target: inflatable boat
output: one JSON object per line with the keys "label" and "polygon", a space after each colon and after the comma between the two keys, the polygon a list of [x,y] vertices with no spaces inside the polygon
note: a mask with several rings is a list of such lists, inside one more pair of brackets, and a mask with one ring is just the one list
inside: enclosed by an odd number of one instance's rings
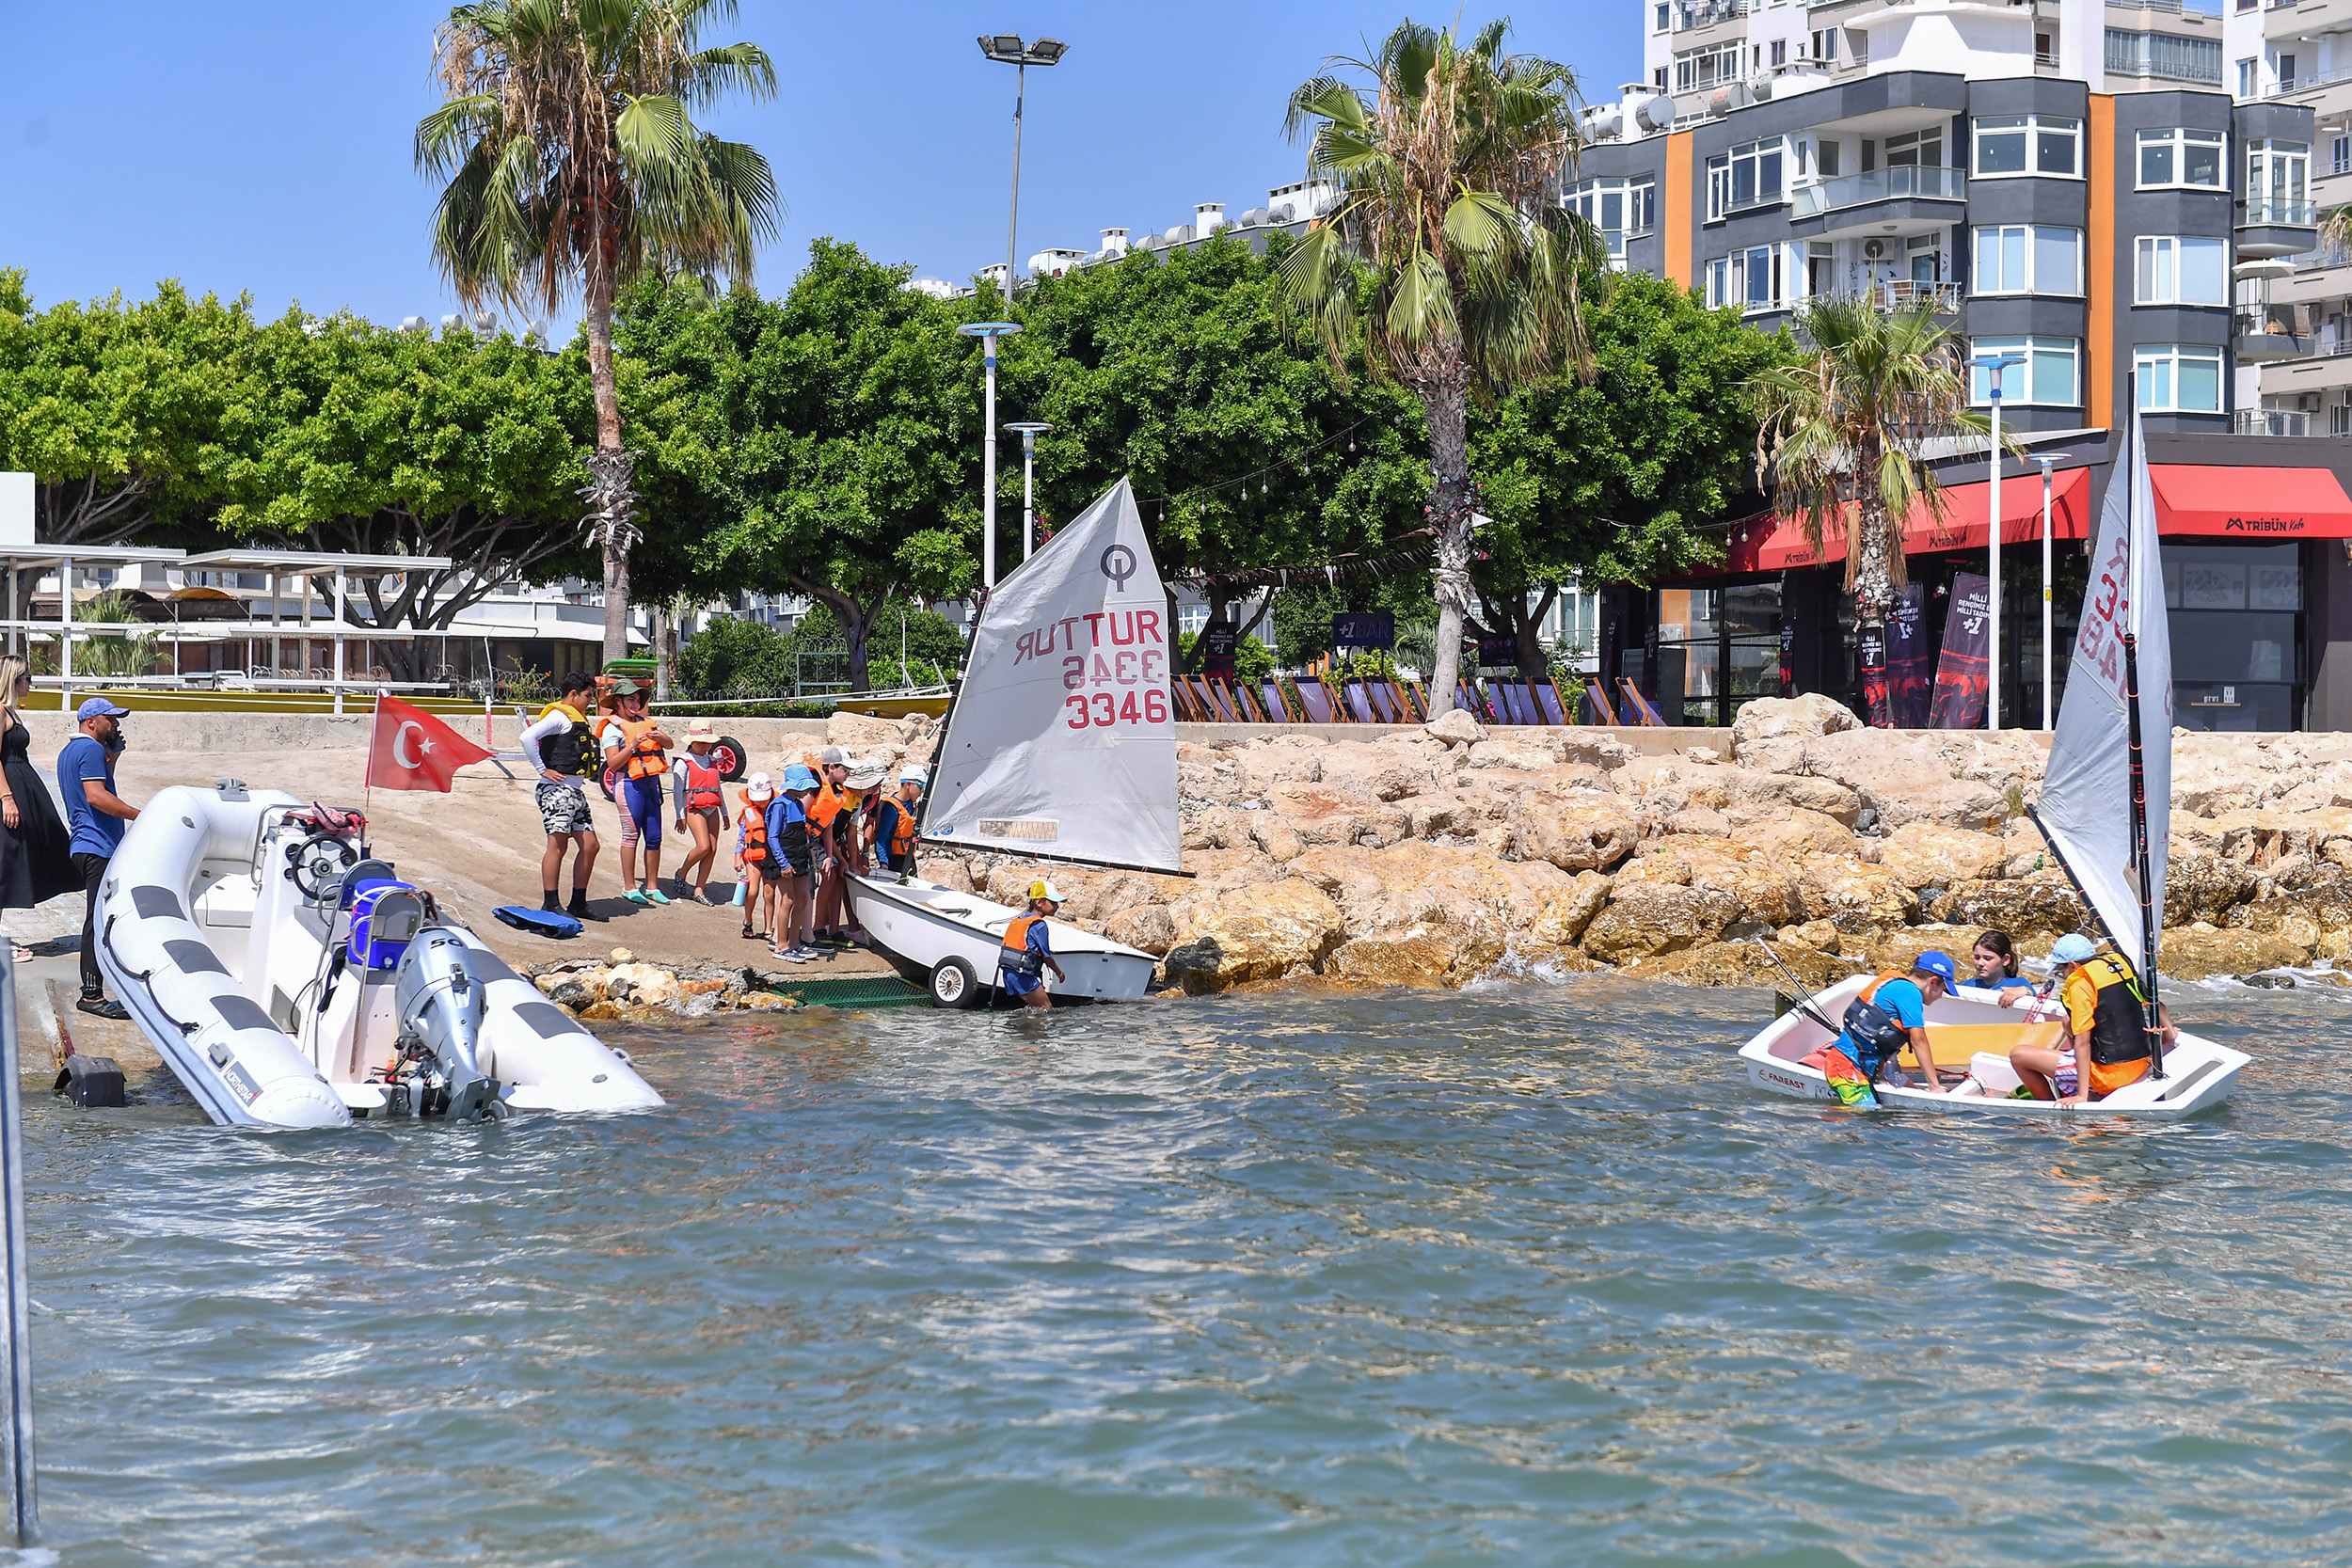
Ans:
{"label": "inflatable boat", "polygon": [[360,816],[227,780],[211,789],[176,786],[160,791],[131,826],[100,887],[98,960],[111,988],[183,1085],[216,1123],[289,1129],[334,1127],[372,1115],[484,1119],[517,1111],[612,1112],[654,1109],[665,1103],[621,1053],[605,1046],[459,925],[444,919],[433,897],[367,853]]}

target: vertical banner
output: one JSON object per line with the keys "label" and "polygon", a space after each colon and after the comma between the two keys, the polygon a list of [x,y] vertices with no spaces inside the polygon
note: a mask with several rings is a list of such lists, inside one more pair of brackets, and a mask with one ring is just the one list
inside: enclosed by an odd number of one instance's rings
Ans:
{"label": "vertical banner", "polygon": [[1929,641],[1923,613],[1924,585],[1912,581],[1899,590],[1890,610],[1888,626],[1888,675],[1892,721],[1895,727],[1909,729],[1926,727],[1930,715],[1932,680]]}
{"label": "vertical banner", "polygon": [[1991,634],[1989,578],[1982,574],[1960,574],[1954,578],[1929,725],[1941,729],[1973,729],[1982,727],[1986,717]]}
{"label": "vertical banner", "polygon": [[1887,728],[1891,722],[1885,656],[1885,627],[1876,625],[1864,625],[1857,627],[1857,654],[1861,667],[1867,723],[1872,727]]}
{"label": "vertical banner", "polygon": [[1779,633],[1779,696],[1784,699],[1795,697],[1796,693],[1794,649],[1795,643],[1795,621],[1784,611]]}

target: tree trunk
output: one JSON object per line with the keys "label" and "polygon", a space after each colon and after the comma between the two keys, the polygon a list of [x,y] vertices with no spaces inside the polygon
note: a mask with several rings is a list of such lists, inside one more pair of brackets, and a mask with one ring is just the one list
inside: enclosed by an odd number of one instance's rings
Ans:
{"label": "tree trunk", "polygon": [[[622,430],[612,354],[612,312],[609,278],[592,266],[587,283],[585,305],[589,364],[597,426],[597,456],[610,466],[622,457]],[[602,554],[605,600],[603,656],[606,664],[628,657],[628,554],[632,542],[626,499],[619,503],[619,516],[613,516],[614,498],[609,494],[598,496],[604,516],[598,533]],[[625,492],[628,483],[628,465],[620,462],[620,489]]]}
{"label": "tree trunk", "polygon": [[1540,640],[1541,624],[1559,594],[1558,585],[1546,588],[1538,607],[1531,611],[1526,608],[1524,594],[1515,595],[1510,606],[1516,652],[1522,678],[1532,683],[1544,678],[1549,674],[1550,659]]}
{"label": "tree trunk", "polygon": [[1438,609],[1438,643],[1430,682],[1428,709],[1433,720],[1453,708],[1458,681],[1463,628],[1473,597],[1470,579],[1471,532],[1467,451],[1467,370],[1457,345],[1439,345],[1423,353],[1422,366],[1406,382],[1423,403],[1433,471],[1429,518],[1437,535],[1432,584]]}
{"label": "tree trunk", "polygon": [[651,610],[652,640],[655,662],[655,700],[667,701],[671,694],[675,646],[675,634],[668,612],[660,605]]}

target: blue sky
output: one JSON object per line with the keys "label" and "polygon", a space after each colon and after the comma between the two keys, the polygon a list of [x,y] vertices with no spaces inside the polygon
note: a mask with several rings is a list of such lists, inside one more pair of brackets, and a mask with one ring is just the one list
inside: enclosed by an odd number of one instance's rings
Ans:
{"label": "blue sky", "polygon": [[[413,125],[438,99],[429,76],[432,30],[448,7],[403,0],[72,5],[0,0],[0,263],[26,266],[37,301],[148,292],[170,277],[196,292],[251,293],[261,314],[350,308],[382,322],[456,308],[425,254],[433,191],[410,166]],[[1088,5],[1051,0],[816,7],[747,0],[725,36],[760,41],[777,60],[783,86],[775,101],[723,105],[704,123],[758,147],[773,164],[788,210],[781,235],[761,255],[760,287],[782,290],[817,235],[852,239],[874,256],[957,280],[1004,256],[1014,71],[983,59],[974,40],[982,30],[1057,37],[1073,46],[1060,66],[1031,73],[1022,178],[1021,259],[1051,244],[1092,249],[1104,226],[1161,230],[1191,219],[1194,202],[1223,200],[1234,216],[1300,173],[1303,153],[1280,134],[1289,88],[1405,14],[1392,6],[1325,0],[1191,0],[1186,5]],[[1626,0],[1509,9],[1518,48],[1567,59],[1596,98],[1640,72],[1639,15]]]}

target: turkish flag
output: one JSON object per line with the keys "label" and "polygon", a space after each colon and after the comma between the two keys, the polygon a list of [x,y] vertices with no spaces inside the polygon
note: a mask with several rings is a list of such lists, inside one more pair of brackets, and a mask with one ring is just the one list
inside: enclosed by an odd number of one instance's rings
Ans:
{"label": "turkish flag", "polygon": [[449,793],[454,770],[465,765],[490,759],[494,754],[468,741],[437,718],[394,697],[380,694],[376,701],[366,786]]}

